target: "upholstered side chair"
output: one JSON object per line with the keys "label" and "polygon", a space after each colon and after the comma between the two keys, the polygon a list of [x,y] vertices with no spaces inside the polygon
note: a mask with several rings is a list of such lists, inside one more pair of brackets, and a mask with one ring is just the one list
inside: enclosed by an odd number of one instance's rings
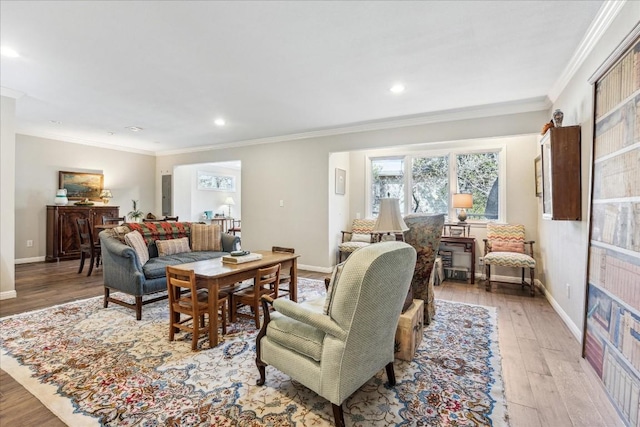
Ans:
{"label": "upholstered side chair", "polygon": [[[533,249],[534,240],[525,241],[525,229],[524,225],[518,224],[507,224],[487,223],[487,237],[484,241],[484,260],[486,271],[486,291],[491,291],[491,266],[514,267],[522,269],[521,287],[530,286],[530,295],[535,297],[534,273],[536,265]],[[529,268],[530,276],[530,283],[525,282],[525,269]]]}
{"label": "upholstered side chair", "polygon": [[403,311],[410,306],[413,298],[423,299],[424,303],[424,325],[429,325],[435,314],[434,290],[433,283],[430,279],[438,251],[445,219],[443,214],[411,214],[403,218],[409,229],[405,234],[405,241],[409,244],[414,247],[417,253],[417,259],[411,285],[411,290],[403,308]]}
{"label": "upholstered side chair", "polygon": [[[266,366],[271,365],[331,402],[337,426],[344,426],[342,403],[359,388],[385,367],[390,386],[395,385],[394,362],[394,338],[402,307],[410,285],[416,260],[416,250],[405,242],[393,242],[379,243],[362,248],[352,253],[344,263],[335,268],[325,297],[299,304],[290,300],[263,298],[265,321],[256,341],[256,362],[260,375],[257,385],[264,385]],[[269,312],[268,303],[273,305],[274,312]]]}
{"label": "upholstered side chair", "polygon": [[376,219],[355,219],[353,221],[351,231],[342,231],[342,237],[338,249],[338,263],[342,262],[344,258],[348,257],[353,252],[374,242],[376,235],[372,232],[376,222]]}

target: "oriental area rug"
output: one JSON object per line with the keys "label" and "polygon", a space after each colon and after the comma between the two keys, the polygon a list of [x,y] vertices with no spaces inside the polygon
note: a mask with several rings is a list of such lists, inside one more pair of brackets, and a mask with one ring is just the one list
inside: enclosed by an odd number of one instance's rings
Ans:
{"label": "oriental area rug", "polygon": [[[134,312],[121,306],[102,308],[102,297],[97,297],[0,319],[0,366],[69,426],[332,426],[334,421],[330,403],[274,368],[267,366],[267,382],[262,388],[254,384],[259,377],[255,364],[255,339],[257,332],[251,322],[242,320],[230,326],[227,334],[216,348],[209,350],[206,338],[199,342],[200,351],[191,352],[190,337],[181,332],[173,343],[168,341],[168,305],[166,300],[147,305],[143,308],[143,320],[136,322]],[[509,426],[502,379],[495,309],[438,300],[435,321],[425,329],[423,340],[412,362],[395,360],[396,387],[388,387],[384,368],[343,403],[346,426]],[[322,281],[299,279],[300,300],[325,294]]]}

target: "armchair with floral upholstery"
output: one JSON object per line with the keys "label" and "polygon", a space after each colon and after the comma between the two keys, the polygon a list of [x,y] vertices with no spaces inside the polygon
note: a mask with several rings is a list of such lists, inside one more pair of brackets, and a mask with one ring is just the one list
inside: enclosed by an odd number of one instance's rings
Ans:
{"label": "armchair with floral upholstery", "polygon": [[[486,271],[486,291],[491,291],[491,282],[490,277],[492,265],[497,266],[522,268],[522,274],[521,287],[530,286],[530,296],[535,296],[534,274],[536,262],[533,256],[533,247],[534,241],[525,241],[525,229],[524,225],[518,224],[509,224],[487,223],[487,237],[484,241],[484,260]],[[525,268],[529,268],[531,281],[528,284],[525,280]]]}
{"label": "armchair with floral upholstery", "polygon": [[[393,367],[395,334],[403,304],[409,288],[416,261],[416,250],[405,242],[381,242],[362,248],[352,253],[346,261],[335,268],[325,297],[300,304],[289,300],[263,298],[265,322],[256,340],[256,362],[260,375],[257,385],[264,385],[266,366],[271,365],[331,402],[336,425],[344,426],[342,403],[352,394],[385,367],[390,386],[395,385],[395,376]],[[269,313],[267,301],[273,305],[274,312]]]}

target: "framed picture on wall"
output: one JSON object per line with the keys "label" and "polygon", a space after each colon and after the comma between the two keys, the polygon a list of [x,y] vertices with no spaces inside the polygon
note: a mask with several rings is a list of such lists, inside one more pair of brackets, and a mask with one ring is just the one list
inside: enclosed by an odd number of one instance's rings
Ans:
{"label": "framed picture on wall", "polygon": [[197,171],[197,190],[208,190],[232,192],[236,192],[236,185],[234,176],[221,175],[210,172],[202,171]]}
{"label": "framed picture on wall", "polygon": [[535,194],[538,198],[542,196],[542,171],[541,156],[539,156],[534,159],[535,182]]}
{"label": "framed picture on wall", "polygon": [[336,168],[335,171],[335,193],[339,195],[344,195],[346,190],[346,171],[342,169]]}
{"label": "framed picture on wall", "polygon": [[70,200],[82,200],[87,199],[97,201],[101,201],[100,194],[103,187],[103,183],[104,175],[97,173],[85,173],[65,171],[59,171],[59,189],[67,189],[67,198]]}

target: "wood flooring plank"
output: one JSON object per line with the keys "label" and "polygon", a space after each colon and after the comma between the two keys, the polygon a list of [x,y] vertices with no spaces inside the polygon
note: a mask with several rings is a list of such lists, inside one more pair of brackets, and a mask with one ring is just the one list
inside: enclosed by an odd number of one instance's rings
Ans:
{"label": "wood flooring plank", "polygon": [[510,423],[512,427],[543,427],[541,423],[536,409],[525,406],[512,402],[508,402],[508,407],[509,417]]}
{"label": "wood flooring plank", "polygon": [[522,359],[525,367],[528,372],[533,372],[545,375],[549,375],[551,374],[545,358],[537,341],[535,340],[524,338],[518,338],[518,342]]}
{"label": "wood flooring plank", "polygon": [[523,307],[523,303],[519,301],[517,302],[509,302],[508,307],[510,311],[514,329],[518,338],[523,338],[532,340],[536,340],[536,336],[530,322],[528,317]]}
{"label": "wood flooring plank", "polygon": [[543,426],[566,427],[574,427],[570,418],[561,395],[553,379],[550,375],[543,375],[531,372],[527,374],[531,384],[531,388],[535,397],[536,407]]}
{"label": "wood flooring plank", "polygon": [[555,384],[564,402],[571,402],[571,405],[565,405],[568,413],[572,421],[575,426],[606,427],[605,423],[590,397],[585,391],[587,384],[587,380],[584,372],[576,372],[569,362],[561,361],[550,365],[551,374]]}

